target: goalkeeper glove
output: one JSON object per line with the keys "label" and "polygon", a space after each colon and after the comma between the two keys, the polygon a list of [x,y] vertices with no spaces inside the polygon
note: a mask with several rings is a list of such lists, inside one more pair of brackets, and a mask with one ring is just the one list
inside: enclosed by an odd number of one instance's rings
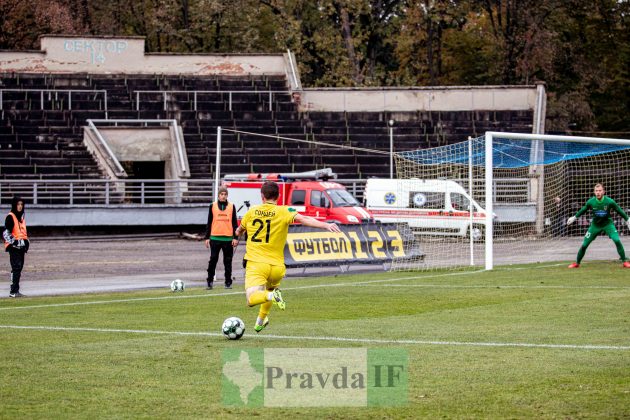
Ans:
{"label": "goalkeeper glove", "polygon": [[626,221],[628,229],[630,229],[630,218],[627,220]]}
{"label": "goalkeeper glove", "polygon": [[571,216],[567,221],[566,224],[569,225],[570,225],[576,221],[576,217],[575,216]]}

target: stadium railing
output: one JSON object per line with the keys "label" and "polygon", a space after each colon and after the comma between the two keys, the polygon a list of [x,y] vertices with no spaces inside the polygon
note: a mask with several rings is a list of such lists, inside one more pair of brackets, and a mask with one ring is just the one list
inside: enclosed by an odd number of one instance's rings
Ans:
{"label": "stadium railing", "polygon": [[[214,179],[208,179],[133,179],[117,180],[95,179],[65,179],[61,180],[47,179],[38,179],[34,180],[0,180],[0,205],[9,204],[14,195],[19,195],[25,199],[29,205],[56,206],[73,206],[116,207],[125,206],[162,205],[166,206],[209,203],[214,195]],[[362,200],[366,180],[351,180],[345,179],[336,181],[345,185],[357,199]]]}
{"label": "stadium railing", "polygon": [[[257,90],[241,90],[237,91],[225,90],[138,90],[133,92],[135,98],[136,106],[136,110],[139,111],[141,107],[141,95],[151,95],[154,97],[159,96],[163,104],[163,110],[168,110],[168,103],[174,97],[178,102],[182,99],[177,99],[174,95],[187,95],[186,101],[192,101],[192,110],[197,111],[198,107],[199,97],[205,95],[211,98],[216,97],[215,102],[222,102],[227,101],[229,111],[231,111],[236,99],[240,96],[246,98],[248,103],[253,99],[246,95],[256,95],[256,100],[268,106],[269,111],[273,111],[274,96],[287,95],[287,91]],[[146,99],[147,103],[155,102],[155,100]],[[262,100],[263,96],[267,97],[267,101]]]}
{"label": "stadium railing", "polygon": [[[192,204],[209,203],[214,195],[214,179],[199,179],[191,178],[186,180],[176,179],[132,179],[118,180],[96,179],[40,179],[18,180],[0,180],[0,205],[9,204],[14,194],[22,196],[31,205],[92,206],[98,207],[123,206],[163,205],[167,206]],[[526,202],[528,192],[527,179],[508,178],[494,181],[497,203],[512,202],[517,199],[521,202]],[[345,186],[351,194],[361,202],[364,198],[366,179],[336,179],[335,181]],[[455,180],[468,189],[467,180]],[[481,184],[481,180],[475,180],[473,188],[477,189]]]}
{"label": "stadium railing", "polygon": [[[68,90],[66,89],[0,89],[0,110],[3,110],[5,102],[20,100],[34,100],[29,93],[40,93],[38,98],[41,110],[44,110],[47,103],[51,106],[51,109],[63,109],[64,98],[67,94],[67,109],[72,111],[72,98],[73,94],[95,94],[93,100],[97,100],[96,95],[103,94],[103,103],[99,102],[99,106],[107,113],[108,107],[107,90],[85,90],[81,89],[77,90],[73,89]],[[7,98],[7,93],[13,93],[24,94],[24,98]]]}

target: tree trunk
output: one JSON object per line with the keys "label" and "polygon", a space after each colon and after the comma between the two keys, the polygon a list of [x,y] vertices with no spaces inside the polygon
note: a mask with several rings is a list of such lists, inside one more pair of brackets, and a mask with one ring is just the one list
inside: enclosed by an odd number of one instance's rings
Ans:
{"label": "tree trunk", "polygon": [[356,85],[361,85],[363,81],[363,77],[361,73],[360,66],[356,56],[350,24],[350,19],[346,8],[342,6],[338,6],[338,9],[341,20],[342,28],[342,35],[344,43],[353,72],[353,80]]}

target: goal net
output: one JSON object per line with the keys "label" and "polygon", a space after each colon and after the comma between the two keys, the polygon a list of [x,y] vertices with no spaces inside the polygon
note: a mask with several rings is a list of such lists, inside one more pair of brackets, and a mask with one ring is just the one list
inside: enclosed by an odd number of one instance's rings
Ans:
{"label": "goal net", "polygon": [[[396,153],[397,180],[389,184],[390,194],[389,202],[381,204],[397,222],[406,223],[413,229],[425,255],[423,261],[399,260],[391,268],[398,270],[425,268],[480,266],[490,269],[497,265],[543,262],[567,263],[574,260],[592,218],[591,212],[587,212],[571,225],[566,223],[593,195],[594,184],[604,184],[606,195],[614,199],[625,212],[630,215],[630,140],[507,133],[488,133],[481,137],[460,143],[429,149]],[[584,260],[619,260],[614,243],[605,235],[601,235],[589,246]],[[630,259],[630,234],[621,216],[613,211],[613,220]],[[370,194],[370,181],[365,193]]]}

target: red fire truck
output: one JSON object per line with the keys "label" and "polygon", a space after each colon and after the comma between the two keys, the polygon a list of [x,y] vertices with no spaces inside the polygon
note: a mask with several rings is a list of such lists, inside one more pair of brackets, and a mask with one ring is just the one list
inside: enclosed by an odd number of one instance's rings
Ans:
{"label": "red fire truck", "polygon": [[223,184],[229,189],[229,200],[235,204],[239,220],[251,205],[261,204],[260,189],[265,181],[273,181],[279,184],[280,191],[278,205],[288,205],[294,208],[301,214],[313,217],[323,221],[334,221],[341,224],[360,224],[374,221],[372,213],[361,205],[346,189],[343,185],[329,180],[337,178],[330,168],[300,173],[243,174],[225,175]]}

